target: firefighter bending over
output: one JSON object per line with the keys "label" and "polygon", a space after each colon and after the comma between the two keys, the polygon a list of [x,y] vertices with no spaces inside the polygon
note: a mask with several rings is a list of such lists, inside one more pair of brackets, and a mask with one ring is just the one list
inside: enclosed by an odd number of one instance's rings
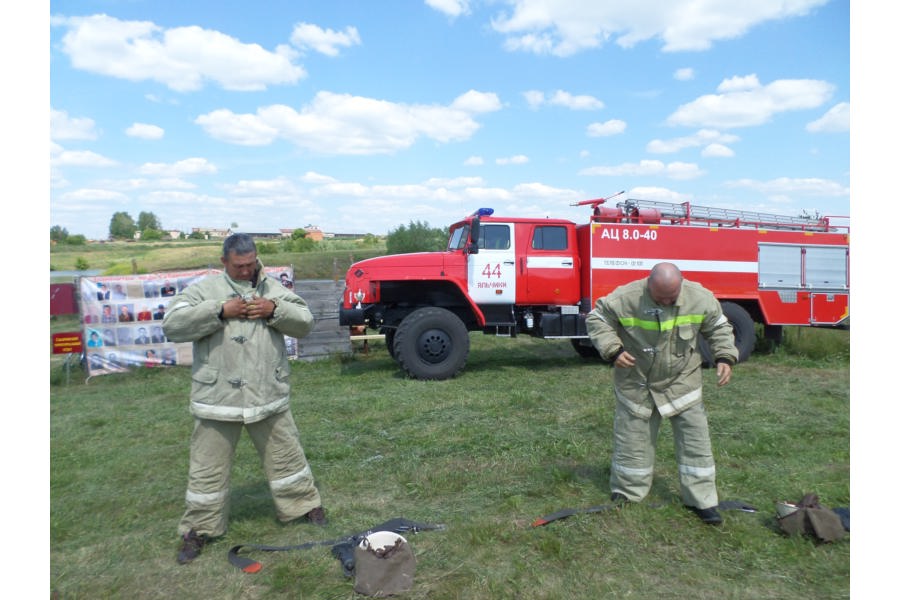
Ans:
{"label": "firefighter bending over", "polygon": [[705,408],[702,402],[702,360],[698,345],[701,334],[707,340],[715,360],[718,385],[727,385],[738,357],[731,326],[713,294],[699,284],[685,279],[673,263],[658,263],[648,277],[621,286],[599,300],[587,319],[588,332],[593,344],[603,358],[614,363],[614,391],[616,402],[614,421],[614,441],[610,480],[612,502],[639,502],[648,495],[652,482],[658,429],[662,418],[668,418],[672,426],[683,503],[705,523],[716,525],[723,521],[719,513],[714,464]]}

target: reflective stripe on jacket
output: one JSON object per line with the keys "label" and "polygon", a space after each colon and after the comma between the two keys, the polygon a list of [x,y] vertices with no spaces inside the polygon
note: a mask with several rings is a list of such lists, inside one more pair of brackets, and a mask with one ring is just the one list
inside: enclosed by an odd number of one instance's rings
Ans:
{"label": "reflective stripe on jacket", "polygon": [[649,418],[655,405],[661,415],[668,418],[702,401],[702,360],[698,345],[700,334],[706,338],[715,359],[724,359],[733,364],[737,361],[738,353],[734,343],[732,326],[723,314],[718,300],[699,284],[684,279],[677,301],[669,306],[658,305],[650,296],[646,278],[621,286],[607,296],[597,300],[595,307],[587,317],[587,327],[592,343],[604,359],[611,360],[622,347],[635,357],[636,365],[631,368],[615,368],[614,380],[616,398],[635,416]]}
{"label": "reflective stripe on jacket", "polygon": [[[166,337],[175,342],[193,342],[192,382],[190,400],[191,412],[195,417],[225,421],[255,422],[290,408],[290,366],[284,340],[285,335],[298,338],[305,336],[313,328],[314,318],[305,301],[282,285],[278,280],[264,274],[262,264],[258,262],[259,281],[255,289],[250,282],[233,280],[225,273],[209,276],[183,290],[171,300],[162,324]],[[271,319],[218,319],[221,303],[236,296],[250,293],[274,300],[278,304]]]}

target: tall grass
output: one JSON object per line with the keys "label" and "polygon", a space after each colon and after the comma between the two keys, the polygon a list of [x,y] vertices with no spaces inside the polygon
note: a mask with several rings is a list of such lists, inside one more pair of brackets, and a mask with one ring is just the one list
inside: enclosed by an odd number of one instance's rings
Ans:
{"label": "tall grass", "polygon": [[64,598],[353,598],[352,586],[326,548],[254,556],[266,566],[255,576],[237,571],[226,562],[226,551],[236,543],[285,545],[337,537],[397,517],[447,524],[446,531],[422,533],[409,538],[419,565],[410,598],[636,598],[833,599],[849,597],[849,541],[820,545],[805,537],[785,537],[777,528],[772,502],[816,492],[825,506],[849,506],[849,369],[845,351],[848,333],[805,330],[799,337],[812,346],[832,349],[820,357],[797,349],[790,334],[782,349],[738,365],[732,385],[717,389],[712,372],[703,374],[721,499],[740,499],[759,507],[759,513],[726,512],[722,527],[706,527],[681,507],[670,428],[661,428],[654,488],[647,502],[608,512],[580,515],[533,529],[533,519],[564,507],[584,507],[608,502],[613,401],[610,367],[580,359],[566,342],[473,335],[471,356],[464,374],[449,381],[423,382],[404,378],[382,344],[371,341],[369,353],[293,365],[293,410],[330,519],[326,528],[278,525],[255,451],[245,435],[235,456],[230,531],[189,566],[177,566],[176,526],[183,507],[191,419],[187,411],[189,368],[149,369],[65,383],[58,366],[51,369],[51,589]]}

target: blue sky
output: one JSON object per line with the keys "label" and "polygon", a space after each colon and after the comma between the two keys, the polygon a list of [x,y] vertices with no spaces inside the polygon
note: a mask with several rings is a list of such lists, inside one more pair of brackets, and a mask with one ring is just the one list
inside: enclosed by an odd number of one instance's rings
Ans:
{"label": "blue sky", "polygon": [[626,190],[625,196],[785,214],[850,215],[850,9],[848,0],[758,0],[754,2],[655,0],[592,3],[575,0],[270,1],[261,3],[149,0],[50,1],[50,222],[91,238],[105,237],[114,212],[152,211],[167,229],[238,226],[241,231],[259,232],[315,225],[327,232],[384,233],[415,220],[442,227],[484,205],[509,216],[552,216],[584,221],[588,211],[570,204]]}

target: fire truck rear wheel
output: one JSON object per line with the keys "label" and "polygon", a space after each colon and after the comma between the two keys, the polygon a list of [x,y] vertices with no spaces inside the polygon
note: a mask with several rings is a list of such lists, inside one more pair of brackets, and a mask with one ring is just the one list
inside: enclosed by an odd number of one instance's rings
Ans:
{"label": "fire truck rear wheel", "polygon": [[574,338],[570,340],[570,342],[573,348],[579,356],[586,359],[601,360],[600,354],[590,342],[585,343],[580,339]]}
{"label": "fire truck rear wheel", "polygon": [[425,380],[440,380],[452,378],[464,367],[469,351],[469,336],[467,328],[460,318],[451,311],[437,307],[424,307],[416,310],[404,318],[397,328],[393,343],[394,357],[404,370],[413,378]]}
{"label": "fire truck rear wheel", "polygon": [[[723,312],[733,327],[735,345],[738,351],[738,362],[743,362],[749,359],[755,347],[756,341],[756,330],[754,321],[748,312],[738,304],[726,301],[721,303]],[[703,358],[703,364],[708,367],[713,364],[714,357],[705,339],[701,337],[700,342],[700,351]]]}

